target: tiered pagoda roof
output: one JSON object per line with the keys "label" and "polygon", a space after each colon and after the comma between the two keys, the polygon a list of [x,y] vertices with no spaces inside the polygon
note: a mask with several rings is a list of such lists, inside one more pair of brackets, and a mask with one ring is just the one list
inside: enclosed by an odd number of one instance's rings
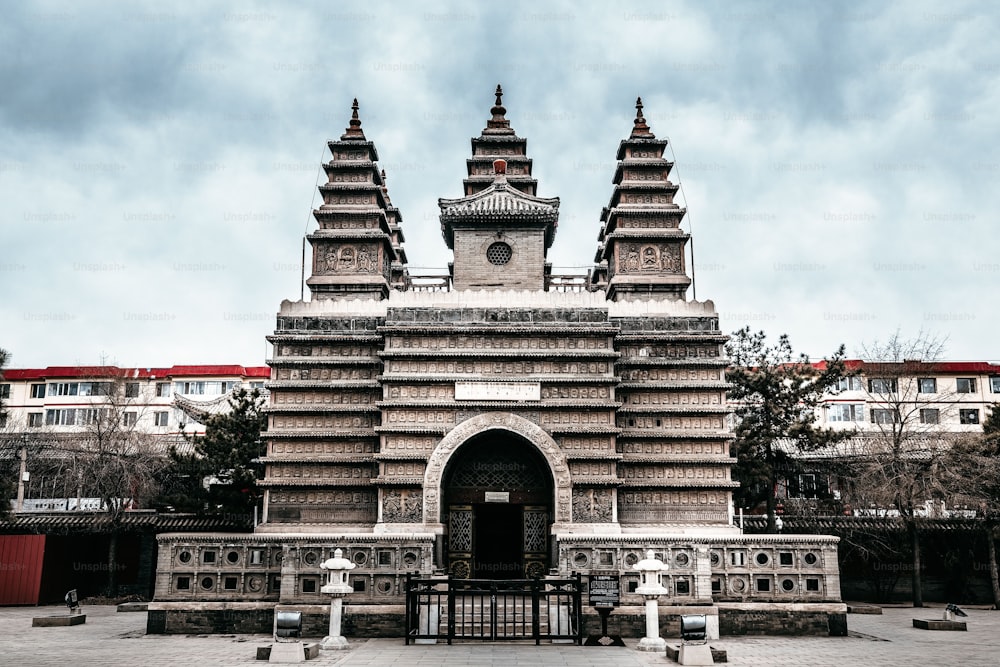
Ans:
{"label": "tiered pagoda roof", "polygon": [[374,144],[365,137],[358,111],[358,101],[354,99],[349,126],[339,140],[327,142],[333,158],[322,166],[329,180],[319,187],[324,202],[313,214],[320,228],[307,237],[313,248],[312,271],[307,283],[315,298],[328,298],[342,295],[387,297],[394,265],[396,281],[405,281],[405,255],[402,250],[403,237],[399,224],[403,218],[389,200],[383,172],[377,166],[378,155]]}
{"label": "tiered pagoda roof", "polygon": [[679,187],[668,180],[673,163],[662,157],[668,141],[656,139],[642,114],[643,105],[640,97],[636,102],[637,113],[631,135],[620,143],[617,154],[618,163],[613,180],[614,188],[610,201],[601,214],[602,225],[598,238],[600,244],[595,259],[597,266],[591,276],[592,289],[604,289],[610,300],[650,298],[653,294],[683,299],[690,281],[686,274],[684,255],[686,243],[690,237],[679,228],[686,211],[673,201]]}

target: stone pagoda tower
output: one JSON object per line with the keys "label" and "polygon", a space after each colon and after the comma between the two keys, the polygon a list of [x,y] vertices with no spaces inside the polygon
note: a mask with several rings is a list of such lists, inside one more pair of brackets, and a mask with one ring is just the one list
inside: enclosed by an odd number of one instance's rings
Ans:
{"label": "stone pagoda tower", "polygon": [[339,141],[327,142],[333,158],[323,166],[329,181],[319,187],[324,202],[313,214],[320,228],[307,237],[312,247],[312,274],[307,283],[314,299],[366,295],[387,298],[392,279],[393,264],[397,265],[396,280],[402,280],[404,257],[401,252],[402,235],[399,225],[401,218],[397,209],[390,205],[383,177],[375,165],[378,157],[374,144],[365,138],[358,112],[358,104],[355,98],[349,126]]}
{"label": "stone pagoda tower", "polygon": [[614,177],[614,190],[609,205],[603,209],[601,216],[600,245],[596,258],[599,267],[591,274],[594,287],[605,290],[609,300],[613,301],[662,298],[683,299],[692,280],[686,275],[685,258],[685,245],[690,237],[679,228],[685,211],[673,202],[678,187],[667,179],[673,164],[662,157],[668,141],[656,139],[642,115],[642,102],[640,97],[636,102],[637,114],[630,137],[620,143],[617,154],[618,165]]}

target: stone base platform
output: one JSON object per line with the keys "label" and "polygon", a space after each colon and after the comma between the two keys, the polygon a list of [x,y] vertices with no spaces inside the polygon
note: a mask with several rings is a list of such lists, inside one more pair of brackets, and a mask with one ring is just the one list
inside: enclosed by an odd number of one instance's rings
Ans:
{"label": "stone base platform", "polygon": [[882,607],[876,605],[860,604],[847,604],[847,612],[851,614],[864,614],[879,615],[883,614]]}
{"label": "stone base platform", "polygon": [[[847,607],[842,603],[754,603],[721,602],[713,606],[679,605],[663,605],[659,606],[660,636],[667,639],[680,637],[680,616],[687,614],[712,614],[710,640],[722,636],[762,635],[807,636],[847,636]],[[273,613],[277,602],[193,602],[150,602],[147,618],[147,634],[270,634],[273,629]],[[350,604],[349,597],[344,607],[342,631],[346,637],[399,638],[404,637],[405,605]],[[626,638],[636,638],[645,636],[645,615],[644,608],[624,605],[615,609],[608,619],[608,633]],[[330,605],[281,604],[282,609],[303,612],[303,636],[321,638],[328,634]],[[584,636],[601,633],[601,620],[591,607],[585,607],[582,621]]]}
{"label": "stone base platform", "polygon": [[[320,647],[319,643],[307,643],[303,645],[303,656],[304,660],[311,660],[319,657]],[[262,660],[269,661],[272,653],[272,645],[256,647],[256,660]]]}
{"label": "stone base platform", "polygon": [[945,620],[941,619],[936,620],[912,619],[913,627],[920,629],[946,631],[967,631],[967,626],[966,622]]}
{"label": "stone base platform", "polygon": [[117,612],[144,612],[148,611],[148,603],[144,602],[129,602],[125,603],[117,604]]}
{"label": "stone base platform", "polygon": [[86,614],[76,614],[74,615],[58,616],[36,617],[32,618],[32,627],[65,627],[85,624],[86,620]]}
{"label": "stone base platform", "polygon": [[[681,649],[680,645],[673,645],[667,644],[666,649],[666,658],[671,661],[675,662],[679,662],[680,658]],[[711,655],[714,663],[727,663],[728,661],[727,651],[710,647]]]}

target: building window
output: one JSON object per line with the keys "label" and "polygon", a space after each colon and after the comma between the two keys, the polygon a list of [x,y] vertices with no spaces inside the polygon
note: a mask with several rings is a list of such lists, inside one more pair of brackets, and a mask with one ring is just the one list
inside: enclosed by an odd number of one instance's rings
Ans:
{"label": "building window", "polygon": [[206,382],[189,381],[187,382],[176,382],[174,388],[174,392],[180,394],[201,395],[206,393]]}
{"label": "building window", "polygon": [[302,583],[302,593],[315,593],[317,590],[317,580],[313,578],[303,578]]}
{"label": "building window", "polygon": [[959,409],[960,424],[972,425],[979,424],[979,409]]}
{"label": "building window", "polygon": [[169,413],[164,411],[154,413],[154,420],[155,426],[164,427],[169,426]]}
{"label": "building window", "polygon": [[976,389],[976,380],[973,378],[956,378],[956,387],[957,393],[975,393]]}
{"label": "building window", "polygon": [[156,383],[155,395],[158,397],[170,397],[170,384],[166,382]]}
{"label": "building window", "polygon": [[226,394],[239,387],[241,383],[238,381],[222,381],[222,393]]}
{"label": "building window", "polygon": [[873,394],[889,394],[897,392],[897,383],[895,379],[879,378],[869,379],[869,392]]}
{"label": "building window", "polygon": [[5,413],[1,414],[0,415],[0,428],[6,428],[8,421],[8,415]]}
{"label": "building window", "polygon": [[36,399],[40,399],[45,397],[45,384],[31,384],[31,398]]}
{"label": "building window", "polygon": [[486,253],[488,261],[495,266],[502,266],[507,264],[512,258],[512,250],[511,246],[503,242],[495,242],[488,247]]}
{"label": "building window", "polygon": [[79,383],[50,383],[48,386],[48,396],[74,396],[78,395],[79,389]]}
{"label": "building window", "polygon": [[53,410],[46,410],[45,423],[49,426],[71,426],[75,425],[76,409],[67,409],[61,410],[55,409]]}
{"label": "building window", "polygon": [[799,475],[791,480],[793,483],[789,489],[789,496],[797,498],[816,499],[825,494],[826,488],[825,478],[813,473],[804,473]]}
{"label": "building window", "polygon": [[224,583],[223,587],[225,591],[226,590],[233,591],[237,589],[238,582],[238,578],[234,576],[228,576],[224,578]]}
{"label": "building window", "polygon": [[894,409],[878,408],[873,408],[871,411],[871,422],[875,424],[886,424],[899,423],[898,413]]}
{"label": "building window", "polygon": [[108,396],[111,392],[112,383],[108,382],[83,382],[79,384],[78,391],[78,395],[85,396]]}
{"label": "building window", "polygon": [[[264,382],[251,382],[250,385],[251,390],[255,389],[259,390],[263,390],[264,388]],[[997,390],[1000,391],[1000,389]]]}
{"label": "building window", "polygon": [[128,411],[123,414],[123,422],[124,426],[129,427],[134,426],[137,422],[137,413],[134,411]]}
{"label": "building window", "polygon": [[819,579],[815,578],[806,578],[806,590],[809,592],[817,592],[820,590]]}
{"label": "building window", "polygon": [[990,378],[991,392],[994,393],[1000,393],[1000,376],[991,376]]}
{"label": "building window", "polygon": [[211,564],[216,562],[216,551],[205,551],[202,555],[202,562],[206,564]]}
{"label": "building window", "polygon": [[757,581],[757,592],[770,592],[770,580],[765,578],[758,578]]}
{"label": "building window", "polygon": [[0,399],[10,399],[10,393],[11,385],[8,383],[0,384]]}
{"label": "building window", "polygon": [[125,398],[137,398],[139,395],[139,383],[130,382],[125,384]]}
{"label": "building window", "polygon": [[177,577],[177,583],[176,588],[179,590],[190,590],[190,577],[185,576]]}
{"label": "building window", "polygon": [[835,388],[840,391],[860,391],[862,388],[861,378],[857,376],[848,376],[850,377],[841,378]]}
{"label": "building window", "polygon": [[918,393],[937,393],[936,382],[936,378],[918,378]]}
{"label": "building window", "polygon": [[779,552],[779,564],[782,566],[792,566],[794,563],[793,555],[792,552]]}
{"label": "building window", "polygon": [[864,422],[864,408],[863,404],[834,404],[828,406],[828,421],[833,422]]}
{"label": "building window", "polygon": [[933,408],[926,408],[924,409],[920,409],[920,423],[925,424],[939,424],[939,409]]}
{"label": "building window", "polygon": [[43,424],[43,413],[28,413],[28,426],[32,428],[40,428]]}

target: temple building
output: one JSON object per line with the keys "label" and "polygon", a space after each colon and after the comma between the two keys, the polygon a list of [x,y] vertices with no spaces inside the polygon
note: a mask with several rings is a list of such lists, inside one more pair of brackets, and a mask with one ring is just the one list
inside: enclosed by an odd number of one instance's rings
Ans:
{"label": "temple building", "polygon": [[490,120],[472,143],[461,198],[439,199],[441,234],[453,256],[447,276],[431,279],[410,273],[403,247],[403,217],[390,200],[375,144],[365,136],[356,99],[348,129],[330,148],[311,245],[309,300],[282,302],[273,334],[263,520],[252,535],[161,536],[157,600],[322,603],[319,564],[338,548],[353,562],[351,604],[399,604],[405,572],[447,572],[458,578],[527,578],[575,572],[621,574],[626,603],[639,578],[632,567],[650,548],[670,566],[665,580],[672,599],[689,605],[734,601],[830,603],[840,599],[836,539],[813,536],[744,536],[734,523],[725,376],[725,341],[713,302],[689,300],[688,236],[662,139],[657,139],[644,118],[640,99],[631,133],[619,143],[609,200],[590,232],[596,237],[593,267],[585,276],[554,275],[548,254],[558,231],[560,199],[539,196],[526,141],[511,128],[498,86]]}

